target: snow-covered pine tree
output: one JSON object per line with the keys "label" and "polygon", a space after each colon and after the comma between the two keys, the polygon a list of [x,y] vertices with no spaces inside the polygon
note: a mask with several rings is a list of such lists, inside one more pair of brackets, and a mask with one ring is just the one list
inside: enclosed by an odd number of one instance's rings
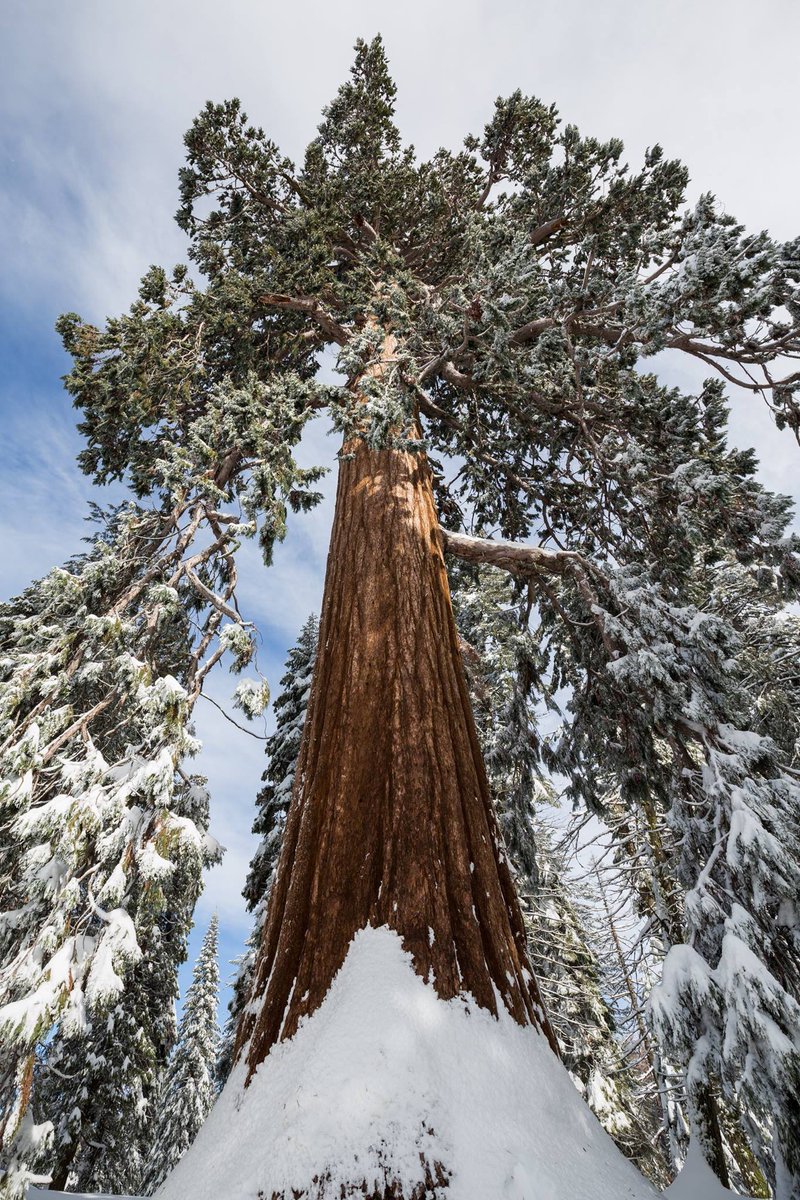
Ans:
{"label": "snow-covered pine tree", "polygon": [[614,1019],[604,997],[597,958],[591,944],[578,887],[570,882],[563,855],[557,850],[545,811],[557,805],[555,792],[542,769],[540,719],[545,714],[534,709],[547,699],[537,642],[531,633],[531,595],[513,588],[505,575],[491,568],[453,565],[450,576],[456,622],[464,642],[465,658],[477,729],[507,851],[513,864],[527,928],[529,951],[565,1065],[595,1114],[626,1155],[657,1182],[665,1182],[665,1160],[656,1143],[658,1128],[651,1111],[643,1106],[615,1032]]}
{"label": "snow-covered pine tree", "polygon": [[210,922],[194,967],[192,981],[186,993],[176,1043],[168,1066],[162,1077],[155,1100],[156,1114],[151,1124],[149,1153],[142,1183],[144,1194],[151,1195],[191,1145],[212,1106],[215,1093],[215,1067],[219,1046],[217,1011],[219,997],[218,936],[218,919],[215,914]]}
{"label": "snow-covered pine tree", "polygon": [[249,909],[254,915],[254,924],[245,952],[237,964],[238,968],[229,1005],[229,1015],[223,1031],[217,1073],[219,1084],[223,1084],[230,1071],[237,1027],[251,987],[253,966],[261,935],[271,885],[277,865],[285,823],[293,788],[318,642],[318,618],[312,613],[303,626],[296,643],[289,651],[274,708],[276,726],[265,747],[269,762],[262,778],[263,786],[256,799],[258,812],[252,830],[261,838],[252,860],[243,892]]}
{"label": "snow-covered pine tree", "polygon": [[[675,1071],[666,1069],[663,1047],[654,1046],[641,1014],[649,989],[635,997],[633,1017],[639,1017],[639,1036],[632,1045],[645,1078],[637,1080],[614,1034],[615,1021],[607,1001],[607,983],[599,971],[595,948],[617,935],[593,914],[597,903],[582,904],[575,886],[570,884],[563,854],[555,850],[547,820],[540,811],[554,802],[541,771],[542,734],[530,698],[556,709],[538,641],[530,626],[530,592],[516,593],[496,571],[459,565],[450,570],[456,620],[465,642],[466,659],[479,735],[525,910],[531,957],[567,1067],[583,1088],[593,1110],[621,1147],[659,1184],[684,1161],[686,1146]],[[796,677],[796,618],[784,612],[770,572],[745,570],[733,561],[715,568],[706,561],[697,568],[707,591],[715,581],[706,607],[725,608],[745,632],[740,653],[747,658],[746,675],[759,690],[754,709],[784,731],[783,741],[791,751],[797,738]],[[677,938],[683,904],[680,881],[670,867],[677,852],[666,831],[626,806],[605,806],[604,813],[623,852],[626,894],[638,887],[633,903],[649,922],[648,934],[639,936],[657,953],[649,960],[651,984],[660,977],[664,948]],[[765,1182],[726,1107],[719,1114],[727,1175],[750,1194],[761,1194]],[[664,1131],[679,1133],[671,1146],[658,1137],[657,1087],[661,1093]],[[749,1125],[755,1118],[729,1096],[739,1116]],[[638,1048],[645,1042],[644,1065]],[[636,875],[629,873],[636,858]]]}
{"label": "snow-covered pine tree", "polygon": [[[7,1059],[0,1108],[5,1146],[11,1148],[41,1075],[33,1070],[37,1047],[61,1031],[66,1038],[81,1037],[124,991],[126,976],[141,957],[153,908],[186,937],[203,867],[219,854],[207,833],[208,799],[202,782],[186,773],[184,761],[199,749],[189,721],[209,671],[227,654],[232,670],[242,672],[255,657],[253,629],[237,612],[235,550],[241,538],[259,532],[265,555],[283,531],[287,503],[306,508],[316,497],[306,489],[316,473],[296,468],[291,452],[305,419],[297,413],[298,382],[282,380],[268,418],[263,415],[265,388],[246,377],[243,387],[213,386],[201,410],[176,404],[177,392],[171,392],[171,417],[128,464],[128,475],[137,494],[149,493],[159,506],[124,505],[110,516],[88,554],[49,575],[0,611],[2,650],[2,790],[0,1019],[7,1042],[17,1048]],[[152,271],[143,284],[134,322],[116,322],[105,343],[81,331],[79,345],[104,343],[111,367],[115,339],[139,340],[139,365],[144,374],[165,322],[164,292],[190,299],[190,286]],[[268,695],[263,678],[245,678],[236,689],[234,701],[250,717],[265,708]],[[92,427],[107,456],[115,440],[104,432],[102,406],[117,403],[107,378],[99,382]],[[178,944],[162,1000],[171,1005],[175,972],[186,951]],[[6,1151],[24,1187],[24,1157],[18,1148]],[[173,879],[182,881],[173,909],[168,898]],[[61,325],[68,344],[75,325],[67,318]],[[116,472],[104,458],[101,479]],[[128,406],[133,421],[142,416],[134,403]],[[91,470],[92,451],[82,465]]]}
{"label": "snow-covered pine tree", "polygon": [[[707,916],[716,909],[694,886],[706,877],[698,866],[721,857],[731,871],[730,883],[717,876],[712,891],[757,908],[767,902],[759,884],[749,883],[738,866],[740,822],[756,840],[763,835],[771,847],[769,821],[789,848],[797,841],[797,825],[791,796],[797,792],[792,767],[797,735],[797,674],[791,665],[798,659],[797,623],[785,604],[796,592],[796,539],[784,537],[788,502],[755,491],[748,510],[762,522],[754,555],[705,550],[694,561],[685,591],[694,604],[679,617],[700,624],[716,615],[717,664],[736,706],[736,720],[743,727],[776,740],[756,743],[782,751],[783,764],[768,787],[778,799],[777,811],[764,806],[762,786],[726,747],[722,756],[729,770],[742,773],[726,818],[724,801],[716,809],[714,836],[708,828],[704,847],[696,844],[688,832],[698,811],[697,793],[686,790],[686,780],[693,777],[709,789],[715,776],[686,745],[685,733],[670,733],[662,696],[658,728],[648,750],[628,725],[623,735],[606,725],[602,678],[589,695],[575,697],[577,709],[595,748],[592,763],[597,775],[588,790],[602,791],[604,767],[610,757],[617,758],[610,791],[599,807],[614,836],[626,887],[647,924],[643,934],[655,959],[656,978],[671,947],[700,942],[693,925],[703,905]],[[764,1176],[775,1183],[773,1138],[793,1106],[792,1064],[796,1053],[788,1045],[784,1098],[776,1098],[773,1080],[748,1076],[732,1064],[745,1061],[764,1037],[759,1021],[769,1024],[777,1011],[791,1032],[797,988],[797,944],[779,904],[771,910],[776,921],[763,945],[765,956],[777,955],[779,979],[789,984],[784,1007],[763,995],[756,976],[739,967],[717,1014],[732,1063],[728,1074],[719,1066],[690,1076],[688,1100],[695,1128],[701,1120],[720,1174],[733,1178],[751,1194],[763,1194]],[[657,989],[655,1059],[665,1115],[674,1153],[682,1158],[680,1118],[675,1106],[685,1093],[684,1081],[678,1088],[669,1062],[688,1065],[687,1045],[703,1025],[696,1004],[662,1006],[664,989]],[[689,656],[693,661],[695,689],[700,675],[699,636],[684,639],[662,626],[656,637],[664,639],[649,665],[657,678],[663,667],[663,653]],[[751,987],[752,1021],[739,1023],[734,1011],[738,987]],[[719,447],[724,447],[724,414],[713,397],[707,420]],[[697,691],[684,699],[683,717],[695,737],[704,735],[689,713],[702,704]],[[725,959],[709,949],[709,957],[724,973]],[[726,688],[711,684],[717,704]],[[717,762],[708,740],[704,746],[711,763]],[[751,826],[747,815],[752,804],[758,816]],[[742,455],[743,483],[751,470]],[[659,686],[669,685],[669,674],[664,671]]]}
{"label": "snow-covered pine tree", "polygon": [[[726,619],[736,632],[735,667],[740,702],[747,715],[747,725],[779,747],[788,763],[796,770],[800,764],[800,624],[796,604],[789,603],[794,591],[781,562],[786,548],[779,538],[784,522],[780,509],[767,531],[766,540],[778,540],[777,553],[767,554],[766,562],[741,562],[732,554],[696,564],[696,604]],[[769,1121],[747,1105],[745,1088],[737,1100],[729,1094],[721,1115],[731,1172],[739,1190],[754,1195],[766,1195],[764,1173],[769,1177],[771,1155],[766,1147],[759,1153],[760,1169],[753,1160],[748,1143],[760,1148],[769,1140]],[[790,948],[782,964],[784,970],[797,975],[798,967]],[[736,1121],[748,1131],[744,1139]]]}
{"label": "snow-covered pine tree", "polygon": [[[499,846],[453,623],[443,555],[497,565],[525,579],[534,590],[552,689],[571,689],[571,709],[552,764],[591,805],[615,776],[624,802],[658,788],[680,839],[687,940],[671,948],[665,993],[692,1002],[678,1040],[687,1065],[692,1119],[709,1160],[719,1166],[706,1122],[713,1088],[744,1091],[772,1124],[780,1200],[798,1186],[800,1153],[791,1112],[797,1036],[796,941],[796,783],[778,747],[749,730],[728,664],[734,631],[693,604],[690,579],[695,558],[723,546],[741,561],[776,563],[785,589],[797,578],[795,548],[766,530],[778,510],[752,481],[753,458],[724,449],[722,388],[711,382],[687,396],[642,372],[642,360],[663,351],[687,355],[750,396],[766,396],[778,423],[799,430],[800,244],[748,233],[708,195],[685,211],[686,170],[654,146],[636,171],[623,164],[620,141],[600,142],[560,123],[554,109],[517,93],[500,102],[483,133],[420,164],[393,122],[395,90],[380,41],[358,46],[352,74],[334,99],[298,168],[232,102],[207,106],[188,133],[180,218],[203,283],[189,297],[170,292],[163,272],[150,273],[140,304],[102,332],[72,318],[62,326],[76,363],[70,382],[89,442],[83,464],[99,478],[128,475],[144,496],[158,487],[163,461],[176,481],[205,453],[260,484],[269,469],[268,512],[298,491],[291,452],[304,418],[326,406],[344,435],[315,670],[293,801],[254,974],[258,1003],[247,1010],[237,1039],[243,1107],[279,1076],[255,1071],[280,1040],[281,1060],[305,1071],[288,1038],[314,1038],[325,999],[369,965],[412,962],[417,976],[403,975],[449,1021],[456,1009],[445,1002],[469,993],[476,1005],[470,1027],[490,1039],[487,1011],[533,1056],[541,1045],[531,1027],[552,1036],[529,965],[514,881]],[[489,1125],[476,1094],[469,1136],[452,1145],[437,1135],[449,1097],[420,1087],[425,1031],[414,1025],[419,1055],[399,1094],[409,1120],[398,1125],[381,1106],[356,1140],[342,1141],[340,1096],[299,1102],[293,1119],[327,1121],[315,1158],[277,1154],[268,1137],[246,1144],[258,1185],[269,1195],[443,1192],[451,1174],[468,1169]],[[245,1148],[227,1133],[226,1155],[207,1156],[213,1129],[179,1165],[163,1194],[201,1184],[207,1196],[227,1189]],[[540,1122],[530,1119],[507,1154],[479,1159],[524,1178]],[[595,1188],[590,1154],[558,1162],[562,1186],[583,1197]],[[343,386],[323,388],[311,382],[322,352],[336,346]],[[231,426],[218,419],[220,394],[257,397]],[[428,454],[462,463],[457,484],[447,488]],[[504,540],[465,535],[458,506]],[[612,1154],[609,1167],[633,1194],[642,1186]],[[572,1093],[561,1114],[571,1129],[580,1122]],[[365,1033],[352,1025],[348,1071]],[[385,992],[384,1023],[403,1019]]]}
{"label": "snow-covered pine tree", "polygon": [[250,909],[260,923],[275,873],[294,783],[318,643],[319,621],[313,613],[307,619],[294,646],[289,651],[274,708],[276,726],[266,745],[268,765],[263,777],[264,785],[256,799],[258,812],[252,831],[261,838],[252,861],[243,893]]}
{"label": "snow-covered pine tree", "polygon": [[[152,572],[141,584],[139,605],[123,603],[140,585],[136,573],[160,524],[160,515],[127,506],[113,513],[88,554],[56,571],[0,610],[2,648],[3,794],[0,872],[3,882],[0,988],[5,1045],[13,1048],[14,1073],[7,1075],[0,1102],[6,1147],[13,1146],[21,1120],[43,1077],[35,1048],[54,1038],[53,1054],[63,1051],[58,1030],[69,1043],[96,1035],[117,1006],[127,973],[166,975],[165,1003],[169,1006],[202,869],[219,855],[207,833],[208,809],[206,790],[180,764],[197,749],[189,725],[192,657],[186,636],[188,613],[162,575]],[[51,1115],[34,1105],[43,1122],[61,1123],[68,1087]],[[119,1026],[139,1024],[143,1014],[120,1014]],[[154,927],[160,921],[171,927],[164,941]],[[151,962],[141,963],[144,944],[153,951]],[[125,1067],[136,1088],[137,1066]],[[24,1156],[10,1150],[22,1173]]]}
{"label": "snow-covered pine tree", "polygon": [[186,958],[186,944],[197,892],[197,879],[179,864],[152,905],[145,899],[137,911],[137,936],[142,956],[124,978],[124,988],[110,1007],[93,1012],[88,1028],[70,1036],[61,1029],[40,1050],[35,1070],[34,1105],[37,1114],[54,1124],[53,1150],[48,1164],[54,1189],[133,1194],[139,1191],[152,1144],[156,1094],[176,1036],[177,965]]}
{"label": "snow-covered pine tree", "polygon": [[91,1029],[82,1035],[68,1037],[61,1032],[43,1049],[34,1096],[34,1108],[55,1125],[49,1168],[53,1189],[134,1194],[138,1188],[148,1146],[148,1106],[154,1094],[156,1078],[156,1054],[151,1031],[145,1022],[153,1013],[139,979],[141,963],[127,977],[123,1002],[93,1015]]}
{"label": "snow-covered pine tree", "polygon": [[[624,793],[623,808],[637,815],[617,821],[626,852],[634,845],[630,830],[637,826],[647,864],[644,873],[665,957],[662,980],[653,993],[653,1015],[667,1056],[684,1067],[686,1101],[693,1133],[723,1180],[728,1178],[720,1105],[741,1114],[744,1132],[777,1195],[793,1196],[796,1192],[798,1029],[797,947],[793,913],[798,877],[797,777],[775,743],[753,731],[745,690],[736,686],[736,636],[731,626],[692,605],[671,605],[635,571],[620,571],[604,601],[596,597],[591,614],[607,640],[602,657],[612,668],[596,678],[599,660],[587,669],[593,687],[575,693],[578,718],[559,748],[559,756],[586,752],[590,722],[596,769],[615,759],[614,774]],[[630,707],[607,723],[610,696],[638,696],[652,724],[649,729]]]}
{"label": "snow-covered pine tree", "polygon": [[[661,981],[665,952],[675,934],[686,936],[681,916],[684,903],[680,881],[675,870],[677,851],[663,816],[653,802],[631,809],[611,799],[604,806],[603,817],[610,835],[594,869],[597,889],[601,899],[602,917],[593,923],[606,993],[631,1058],[639,1063],[640,1085],[649,1104],[656,1096],[672,1175],[686,1160],[691,1131],[687,1120],[685,1075],[671,1054],[672,1047],[652,1025],[649,1002],[651,990]],[[766,1178],[742,1129],[752,1123],[752,1112],[743,1110],[735,1095],[729,1093],[723,1098],[716,1088],[708,1099],[710,1125],[725,1174],[733,1190],[752,1197],[770,1196]],[[760,1128],[755,1143],[769,1143],[769,1132]],[[586,820],[578,820],[572,836],[577,837]]]}

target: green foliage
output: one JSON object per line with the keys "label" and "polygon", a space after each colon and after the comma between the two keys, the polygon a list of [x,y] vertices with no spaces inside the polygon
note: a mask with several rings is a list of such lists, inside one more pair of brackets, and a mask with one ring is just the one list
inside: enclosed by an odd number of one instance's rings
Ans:
{"label": "green foliage", "polygon": [[149,1125],[144,1147],[145,1155],[139,1185],[147,1195],[152,1194],[190,1146],[212,1106],[214,1095],[214,1072],[219,1036],[216,1014],[219,989],[219,972],[217,958],[218,918],[214,915],[203,941],[193,972],[192,981],[187,991],[177,1037],[168,1066],[163,1071],[149,1114]]}
{"label": "green foliage", "polygon": [[464,647],[464,657],[483,755],[507,853],[515,872],[527,930],[530,958],[566,1066],[591,1108],[622,1150],[659,1184],[665,1181],[663,1154],[654,1144],[649,1099],[636,1089],[636,1078],[615,1031],[588,925],[592,897],[581,896],[581,887],[570,880],[564,854],[555,845],[549,822],[558,799],[542,767],[543,740],[540,726],[547,718],[546,662],[530,629],[530,598],[516,593],[506,577],[494,570],[451,567],[450,576],[455,614]]}

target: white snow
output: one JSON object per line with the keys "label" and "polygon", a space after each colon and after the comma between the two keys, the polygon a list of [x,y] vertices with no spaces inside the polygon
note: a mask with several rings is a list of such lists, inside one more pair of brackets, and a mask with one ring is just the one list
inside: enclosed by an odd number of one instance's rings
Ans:
{"label": "white snow", "polygon": [[674,1181],[663,1194],[669,1200],[734,1200],[748,1200],[724,1188],[704,1159],[697,1143],[691,1141],[684,1165]]}
{"label": "white snow", "polygon": [[86,999],[91,1007],[110,1001],[124,990],[123,978],[116,968],[124,964],[133,964],[141,958],[142,953],[138,943],[134,924],[129,914],[122,907],[105,914],[95,905],[95,910],[106,921],[106,927],[96,946],[89,971],[86,989]]}
{"label": "white snow", "polygon": [[401,1180],[406,1197],[424,1178],[420,1156],[441,1164],[451,1177],[448,1190],[437,1193],[449,1200],[647,1200],[656,1193],[605,1134],[540,1034],[517,1025],[501,1006],[499,1020],[464,998],[444,1002],[415,972],[397,934],[385,927],[361,930],[320,1009],[302,1023],[294,1038],[276,1045],[245,1089],[245,1067],[240,1063],[191,1149],[156,1195],[162,1200],[247,1200],[307,1187],[315,1175],[329,1178],[331,1195],[339,1196],[339,1186],[362,1182],[382,1190],[387,1180]]}

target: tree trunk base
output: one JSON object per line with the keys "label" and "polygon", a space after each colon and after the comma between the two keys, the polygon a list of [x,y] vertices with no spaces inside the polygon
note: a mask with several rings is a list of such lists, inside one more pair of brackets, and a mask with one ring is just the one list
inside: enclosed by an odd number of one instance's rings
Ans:
{"label": "tree trunk base", "polygon": [[[365,1179],[361,1183],[348,1185],[340,1184],[332,1192],[330,1188],[330,1177],[315,1180],[310,1188],[301,1190],[293,1189],[289,1192],[272,1192],[268,1200],[446,1200],[449,1193],[450,1175],[441,1163],[430,1164],[421,1160],[426,1179],[411,1190],[405,1188],[400,1180],[387,1178],[376,1185],[374,1180],[369,1184]],[[259,1191],[258,1200],[267,1200],[266,1194]]]}

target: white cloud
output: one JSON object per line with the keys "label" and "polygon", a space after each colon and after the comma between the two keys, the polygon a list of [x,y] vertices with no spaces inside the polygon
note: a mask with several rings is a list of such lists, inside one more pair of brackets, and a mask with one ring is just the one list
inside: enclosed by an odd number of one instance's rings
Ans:
{"label": "white cloud", "polygon": [[[483,126],[495,96],[519,88],[558,103],[564,117],[601,136],[623,135],[634,157],[656,139],[689,163],[695,190],[713,189],[748,222],[787,237],[795,232],[797,158],[786,151],[784,129],[800,98],[794,59],[800,12],[793,0],[774,0],[760,8],[740,0],[678,1],[668,6],[617,0],[601,5],[582,0],[533,7],[525,0],[502,0],[498,3],[410,0],[400,6],[353,0],[327,6],[312,0],[282,6],[265,0],[236,0],[222,7],[214,0],[145,0],[134,6],[83,0],[55,7],[47,0],[27,0],[5,5],[5,110],[25,174],[38,182],[35,206],[4,213],[17,229],[27,227],[31,271],[69,286],[93,314],[128,302],[137,274],[155,259],[180,255],[181,239],[172,222],[183,132],[206,99],[241,95],[250,115],[295,156],[313,134],[320,110],[347,71],[355,38],[383,32],[399,87],[398,110],[403,131],[426,153]],[[64,193],[71,195],[76,212],[65,230]]]}

